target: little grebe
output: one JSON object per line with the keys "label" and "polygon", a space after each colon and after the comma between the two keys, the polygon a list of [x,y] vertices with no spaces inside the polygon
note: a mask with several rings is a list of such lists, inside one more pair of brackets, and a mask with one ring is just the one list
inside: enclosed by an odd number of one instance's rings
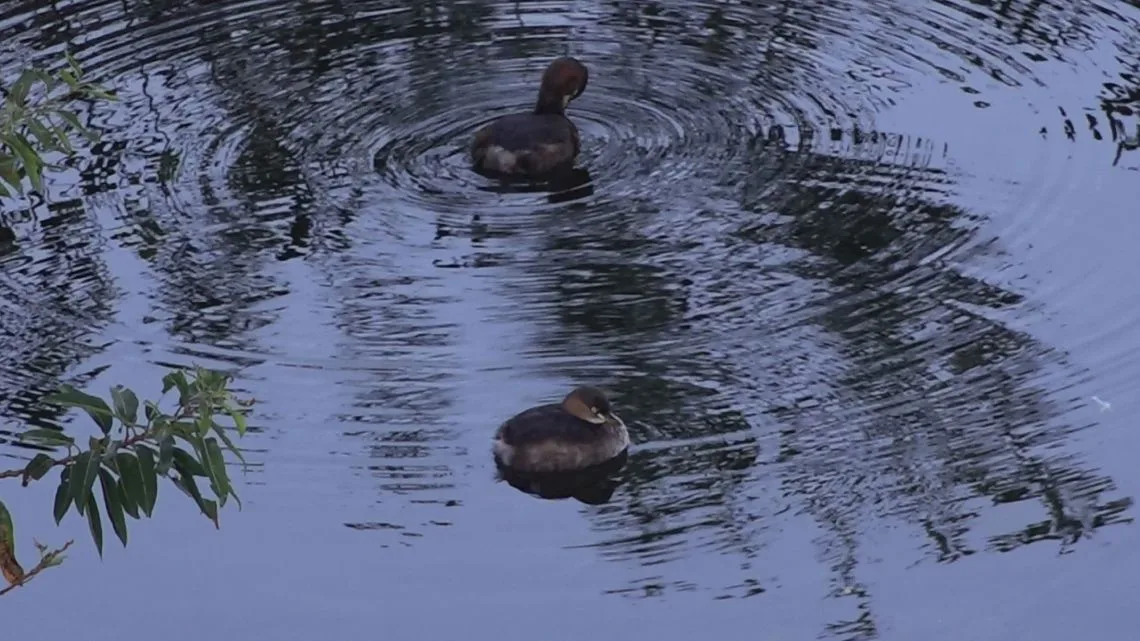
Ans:
{"label": "little grebe", "polygon": [[619,417],[613,413],[610,403],[602,391],[593,387],[583,386],[572,391],[559,403],[538,406],[523,411],[505,421],[496,432],[493,447],[494,458],[499,465],[527,472],[562,472],[581,469],[604,463],[625,452],[629,444],[627,428]]}
{"label": "little grebe", "polygon": [[576,127],[565,115],[565,109],[569,102],[582,94],[588,82],[588,70],[582,63],[572,57],[563,57],[552,61],[543,75],[534,112],[505,115],[475,132],[470,150],[475,169],[508,176],[527,177],[538,177],[570,165],[579,153],[579,135]]}

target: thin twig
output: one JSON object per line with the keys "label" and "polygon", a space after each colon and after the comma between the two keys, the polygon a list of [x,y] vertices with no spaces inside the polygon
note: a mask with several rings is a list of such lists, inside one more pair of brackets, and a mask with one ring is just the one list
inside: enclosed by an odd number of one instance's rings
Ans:
{"label": "thin twig", "polygon": [[15,589],[27,583],[38,574],[49,567],[51,567],[60,554],[61,554],[71,546],[74,541],[70,540],[60,548],[43,554],[39,563],[29,571],[19,580],[0,590],[0,597]]}

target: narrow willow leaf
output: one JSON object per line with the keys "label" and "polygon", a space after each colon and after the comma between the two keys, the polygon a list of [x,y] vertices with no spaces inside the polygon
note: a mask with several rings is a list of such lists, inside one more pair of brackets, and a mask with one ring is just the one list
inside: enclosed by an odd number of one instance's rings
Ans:
{"label": "narrow willow leaf", "polygon": [[120,385],[115,385],[111,390],[112,398],[116,415],[125,423],[133,425],[137,420],[137,414],[139,402],[137,397],[133,391]]}
{"label": "narrow willow leaf", "polygon": [[15,541],[14,532],[14,525],[10,513],[2,501],[0,501],[0,544],[5,545],[14,552],[14,545]]}
{"label": "narrow willow leaf", "polygon": [[145,408],[144,412],[147,420],[149,422],[153,421],[156,417],[161,415],[162,413],[159,407],[154,402],[147,400],[149,401],[145,401]]}
{"label": "narrow willow leaf", "polygon": [[224,428],[216,423],[213,426],[214,431],[227,447],[233,453],[245,466],[246,462],[243,455],[226,433]]}
{"label": "narrow willow leaf", "polygon": [[85,482],[89,471],[92,467],[91,462],[91,452],[85,451],[78,455],[70,467],[72,468],[70,479],[70,493],[72,497],[78,513],[83,516],[86,507],[89,487]]}
{"label": "narrow willow leaf", "polygon": [[174,480],[175,484],[185,493],[194,500],[201,512],[214,522],[216,529],[219,525],[217,515],[217,506],[215,502],[211,500],[203,498],[192,475],[189,474],[184,471],[180,471],[179,477]]}
{"label": "narrow willow leaf", "polygon": [[22,440],[38,442],[49,445],[70,445],[74,444],[74,439],[58,430],[47,428],[34,428],[21,433],[19,438]]}
{"label": "narrow willow leaf", "polygon": [[98,141],[98,135],[83,125],[79,120],[76,114],[70,110],[58,109],[55,113],[66,122],[68,126],[77,131],[78,133],[92,142]]}
{"label": "narrow willow leaf", "polygon": [[117,482],[117,487],[123,510],[127,515],[136,520],[140,519],[139,504],[131,499],[127,494],[124,478],[120,477]]}
{"label": "narrow willow leaf", "polygon": [[153,454],[149,448],[140,445],[136,451],[139,464],[139,472],[143,485],[143,495],[145,499],[145,503],[140,503],[140,507],[145,514],[149,517],[151,516],[157,495],[157,478],[154,461]]}
{"label": "narrow willow leaf", "polygon": [[173,456],[174,460],[173,464],[174,468],[192,475],[206,477],[208,475],[202,464],[190,454],[180,448],[176,447],[173,452]]}
{"label": "narrow willow leaf", "polygon": [[163,386],[162,393],[164,394],[171,389],[176,387],[179,391],[180,397],[180,404],[184,404],[190,393],[188,384],[186,380],[184,372],[177,370],[166,374],[163,378]]}
{"label": "narrow willow leaf", "polygon": [[60,481],[54,498],[53,515],[58,526],[67,510],[72,498],[69,481],[70,468],[65,467],[61,470]]}
{"label": "narrow willow leaf", "polygon": [[65,57],[68,63],[70,70],[75,74],[81,76],[83,72],[79,62],[73,55],[70,51],[65,51]]}
{"label": "narrow willow leaf", "polygon": [[30,72],[32,70],[25,70],[12,85],[8,92],[7,101],[14,106],[24,106],[29,92],[35,80],[34,74]]}
{"label": "narrow willow leaf", "polygon": [[100,556],[102,558],[103,542],[103,534],[101,517],[95,497],[93,493],[89,493],[86,498],[86,514],[88,521],[91,534]]}
{"label": "narrow willow leaf", "polygon": [[42,159],[32,148],[26,139],[20,133],[15,133],[5,139],[23,164],[24,171],[35,190],[39,192],[43,192],[42,175]]}
{"label": "narrow willow leaf", "polygon": [[172,434],[182,439],[192,446],[197,442],[197,424],[185,421],[180,421],[170,424],[171,435]]}
{"label": "narrow willow leaf", "polygon": [[[22,196],[23,188],[22,181],[18,173],[15,157],[0,152],[0,179],[3,179],[12,189]],[[4,149],[3,139],[0,139],[0,149]]]}
{"label": "narrow willow leaf", "polygon": [[113,422],[113,416],[110,408],[103,399],[80,391],[70,385],[61,385],[60,391],[54,394],[49,395],[42,400],[46,402],[64,406],[78,407],[84,409],[96,422],[104,434],[109,433]]}
{"label": "narrow willow leaf", "polygon": [[224,506],[227,496],[231,495],[238,499],[240,507],[240,500],[233,490],[231,482],[227,474],[225,459],[217,440],[213,438],[207,438],[205,442],[206,460],[213,488],[220,506]]}
{"label": "narrow willow leaf", "polygon": [[0,573],[10,585],[16,584],[25,578],[25,572],[18,562],[13,552],[0,542]]}
{"label": "narrow willow leaf", "polygon": [[32,75],[34,79],[44,84],[46,90],[50,93],[51,91],[58,83],[49,73],[41,69],[35,68],[31,68],[27,72]]}
{"label": "narrow willow leaf", "polygon": [[197,434],[199,438],[204,438],[210,431],[213,423],[212,418],[212,408],[209,401],[203,399],[199,404],[199,413],[196,420]]}
{"label": "narrow willow leaf", "polygon": [[86,84],[85,91],[89,97],[99,100],[111,102],[117,102],[118,98],[114,93],[100,86],[92,84]]}
{"label": "narrow willow leaf", "polygon": [[218,505],[214,500],[208,499],[202,499],[200,506],[202,511],[214,524],[216,529],[220,529],[220,525],[218,515]]}
{"label": "narrow willow leaf", "polygon": [[247,424],[245,416],[240,411],[228,408],[226,409],[231,417],[240,436],[244,436],[247,428]]}
{"label": "narrow willow leaf", "polygon": [[173,462],[173,453],[175,445],[174,437],[170,435],[166,435],[159,443],[159,457],[157,471],[159,475],[165,476],[169,470]]}
{"label": "narrow willow leaf", "polygon": [[137,520],[139,517],[138,508],[142,508],[148,504],[147,498],[139,461],[135,456],[125,452],[121,452],[115,456],[119,468],[124,510]]}
{"label": "narrow willow leaf", "polygon": [[28,118],[25,123],[42,148],[40,149],[64,152],[64,148],[59,143],[51,130],[35,118]]}
{"label": "narrow willow leaf", "polygon": [[14,584],[23,579],[25,574],[23,569],[16,560],[14,544],[15,546],[14,527],[10,514],[3,502],[0,500],[0,572],[10,584]]}
{"label": "narrow willow leaf", "polygon": [[30,480],[39,480],[55,465],[55,461],[49,456],[43,453],[39,453],[28,463],[24,470],[22,485],[26,486]]}
{"label": "narrow willow leaf", "polygon": [[99,473],[103,496],[105,509],[114,531],[125,548],[127,544],[127,528],[119,488],[115,478],[105,469],[100,469]]}
{"label": "narrow willow leaf", "polygon": [[70,140],[67,130],[63,127],[53,122],[49,122],[51,129],[64,153],[69,155],[73,154],[75,150]]}
{"label": "narrow willow leaf", "polygon": [[119,440],[112,440],[101,457],[104,464],[110,466],[113,471],[118,474],[118,469],[116,456],[122,446],[123,441]]}

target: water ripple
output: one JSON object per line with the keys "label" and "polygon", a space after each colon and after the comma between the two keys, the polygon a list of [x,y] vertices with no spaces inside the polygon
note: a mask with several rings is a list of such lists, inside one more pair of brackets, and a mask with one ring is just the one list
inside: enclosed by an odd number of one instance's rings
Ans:
{"label": "water ripple", "polygon": [[[1097,282],[1135,266],[1071,268],[1033,256],[1057,253],[1089,260],[1098,252],[1082,216],[1099,216],[1126,230],[1117,214],[1140,148],[1137,10],[1120,2],[1034,3],[862,0],[750,3],[354,2],[79,2],[58,5],[13,1],[0,8],[5,65],[31,54],[50,61],[69,45],[96,77],[119,87],[123,102],[81,114],[108,134],[53,183],[47,204],[0,210],[0,331],[2,415],[42,425],[60,420],[35,411],[35,400],[57,381],[125,371],[118,363],[212,361],[234,368],[266,397],[263,464],[296,466],[318,479],[320,500],[367,497],[336,515],[358,535],[412,551],[443,542],[487,558],[535,545],[564,570],[593,554],[608,561],[600,592],[632,598],[705,591],[715,599],[770,595],[809,565],[827,577],[820,635],[872,639],[882,613],[865,579],[868,540],[902,522],[910,536],[886,574],[901,582],[913,562],[946,563],[1046,542],[1067,551],[1096,529],[1130,520],[1128,489],[1075,443],[1099,426],[1084,413],[1096,369],[1102,394],[1125,393],[1136,370],[1117,348],[1139,327],[1129,298],[1109,323],[1081,315]],[[570,514],[496,494],[485,454],[493,425],[528,403],[551,400],[583,380],[605,386],[630,423],[635,446],[611,501]],[[565,53],[590,65],[590,86],[569,110],[584,139],[576,183],[509,188],[471,172],[465,150],[473,130],[497,115],[530,108],[543,67]],[[1080,336],[1044,339],[1051,314],[1089,322]],[[494,531],[478,546],[453,531]]]}

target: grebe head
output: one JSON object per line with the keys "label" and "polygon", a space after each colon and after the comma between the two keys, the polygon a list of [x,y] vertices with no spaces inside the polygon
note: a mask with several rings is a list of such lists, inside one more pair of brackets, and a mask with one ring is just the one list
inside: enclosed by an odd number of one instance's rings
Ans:
{"label": "grebe head", "polygon": [[535,113],[562,113],[570,101],[580,96],[584,91],[588,82],[588,69],[576,59],[571,57],[561,57],[552,61],[543,74]]}
{"label": "grebe head", "polygon": [[568,412],[588,422],[599,425],[623,425],[622,421],[614,412],[608,399],[600,389],[590,386],[581,386],[569,393],[562,401],[562,407]]}

